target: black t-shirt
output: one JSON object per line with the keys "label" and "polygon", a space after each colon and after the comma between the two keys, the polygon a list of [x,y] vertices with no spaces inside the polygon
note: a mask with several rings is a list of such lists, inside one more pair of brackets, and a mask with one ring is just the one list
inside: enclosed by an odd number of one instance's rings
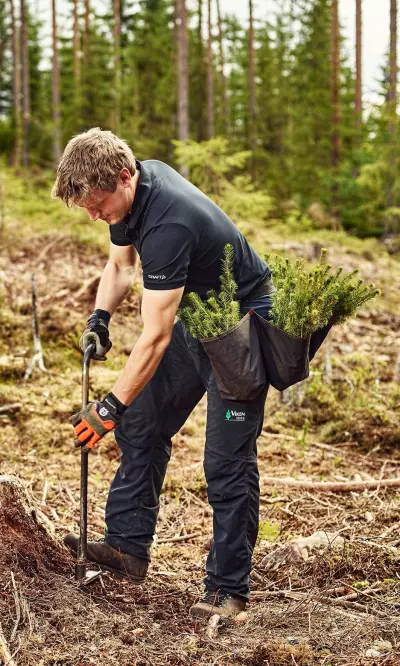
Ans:
{"label": "black t-shirt", "polygon": [[272,273],[270,269],[258,256],[228,216],[202,192],[173,169],[164,163],[154,160],[147,160],[136,165],[141,169],[131,213],[120,222],[110,226],[111,243],[119,246],[134,245],[140,257],[145,288],[155,290],[166,290],[185,286],[184,293],[194,291],[204,298],[210,289],[220,290],[220,277],[225,244],[231,244],[234,249],[234,275],[238,285],[237,300],[243,300],[261,282]]}

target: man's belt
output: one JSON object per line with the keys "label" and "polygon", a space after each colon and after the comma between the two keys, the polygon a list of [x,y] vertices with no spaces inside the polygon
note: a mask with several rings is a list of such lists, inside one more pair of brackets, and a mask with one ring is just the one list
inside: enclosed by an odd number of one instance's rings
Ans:
{"label": "man's belt", "polygon": [[266,278],[253,289],[241,302],[244,303],[251,301],[270,294],[275,292],[276,288],[273,283],[272,277]]}

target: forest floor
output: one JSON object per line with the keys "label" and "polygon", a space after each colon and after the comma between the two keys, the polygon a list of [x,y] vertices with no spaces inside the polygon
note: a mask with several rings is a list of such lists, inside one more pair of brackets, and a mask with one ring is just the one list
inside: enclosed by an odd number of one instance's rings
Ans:
{"label": "forest floor", "polygon": [[[327,248],[331,264],[360,269],[362,277],[382,288],[382,296],[354,319],[334,329],[312,365],[311,376],[298,387],[282,395],[271,389],[267,402],[264,428],[258,444],[261,482],[261,521],[252,577],[252,598],[242,623],[224,622],[211,638],[206,623],[189,617],[189,607],[200,597],[212,522],[202,467],[206,408],[203,400],[174,439],[174,449],[162,495],[160,514],[148,581],[138,588],[109,574],[85,589],[74,582],[73,559],[66,553],[61,565],[48,570],[29,552],[8,554],[9,565],[0,567],[0,626],[14,664],[21,666],[155,666],[172,665],[275,666],[400,664],[400,495],[397,489],[380,487],[384,479],[400,477],[400,390],[399,386],[400,318],[400,263],[376,241],[355,239],[341,232],[305,231],[274,222],[261,224],[238,221],[258,251],[275,250],[310,258],[318,243]],[[72,445],[72,429],[67,419],[80,404],[81,378],[80,332],[92,308],[98,280],[106,259],[107,231],[48,200],[48,192],[37,182],[25,186],[9,173],[5,173],[5,219],[1,228],[0,273],[1,326],[0,331],[0,473],[16,475],[25,483],[58,541],[69,531],[78,532],[79,506],[79,455]],[[114,317],[110,328],[114,346],[107,362],[91,364],[90,397],[104,395],[120,371],[140,330],[140,288],[136,287]],[[112,436],[108,436],[89,457],[89,537],[99,538],[103,535],[105,503],[110,482],[118,465],[118,451]],[[306,537],[320,530],[345,537],[342,545],[267,569],[263,558],[297,537]],[[267,485],[263,480],[270,476],[333,482],[380,480],[374,491],[330,492]],[[37,283],[39,324],[47,373],[35,369],[30,379],[23,378],[33,354],[31,327],[31,275],[34,271]],[[1,409],[17,402],[18,408]]]}

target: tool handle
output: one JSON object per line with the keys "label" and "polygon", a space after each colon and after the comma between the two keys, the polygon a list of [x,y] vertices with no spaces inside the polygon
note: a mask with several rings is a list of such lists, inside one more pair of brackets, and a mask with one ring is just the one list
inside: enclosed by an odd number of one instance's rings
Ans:
{"label": "tool handle", "polygon": [[[87,548],[87,498],[88,476],[88,452],[81,449],[81,467],[80,490],[80,535],[78,551],[78,561],[75,567],[75,579],[78,580],[85,578],[86,570]],[[82,369],[82,408],[87,406],[89,399],[89,371],[90,361],[95,349],[95,344],[91,343],[87,348],[84,353]]]}
{"label": "tool handle", "polygon": [[89,399],[89,371],[90,361],[93,354],[95,350],[95,344],[91,343],[86,349],[84,353],[82,371],[82,408],[85,408],[87,406]]}

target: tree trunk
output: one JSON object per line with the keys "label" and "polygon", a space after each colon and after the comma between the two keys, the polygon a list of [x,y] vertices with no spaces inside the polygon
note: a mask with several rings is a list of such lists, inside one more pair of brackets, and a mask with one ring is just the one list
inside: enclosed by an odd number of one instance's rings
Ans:
{"label": "tree trunk", "polygon": [[221,90],[222,103],[223,121],[223,125],[225,134],[229,133],[228,132],[229,126],[229,119],[227,97],[227,89],[226,78],[224,69],[225,67],[225,63],[223,43],[223,35],[222,20],[220,8],[220,1],[216,0],[217,13],[218,21],[218,36],[220,56],[220,68]]}
{"label": "tree trunk", "polygon": [[115,84],[115,116],[114,120],[115,132],[118,134],[121,120],[121,33],[120,0],[113,0],[114,18],[114,62]]}
{"label": "tree trunk", "polygon": [[86,121],[89,116],[89,98],[88,100],[89,93],[88,89],[89,85],[90,52],[90,0],[84,0],[84,26],[83,49],[84,72],[83,81],[84,86],[83,91],[83,116]]}
{"label": "tree trunk", "polygon": [[214,91],[213,68],[212,30],[211,11],[211,0],[208,0],[208,32],[207,55],[207,119],[208,139],[213,138],[215,133],[214,124]]}
{"label": "tree trunk", "polygon": [[[198,52],[199,89],[197,92],[199,95],[200,99],[204,99],[204,91],[206,84],[206,77],[205,54],[203,38],[203,0],[198,0],[198,17],[197,30]],[[203,105],[200,104],[200,109],[198,112],[197,139],[199,142],[204,141],[206,135],[205,122],[205,114],[203,110]]]}
{"label": "tree trunk", "polygon": [[388,124],[389,140],[390,144],[388,156],[388,164],[389,168],[387,176],[386,187],[386,205],[388,208],[393,206],[394,202],[393,197],[393,185],[395,178],[394,173],[396,157],[395,156],[396,145],[397,95],[397,4],[397,0],[390,0],[390,44],[389,67],[388,115]]}
{"label": "tree trunk", "polygon": [[[255,130],[256,108],[255,77],[254,48],[254,28],[253,5],[253,0],[249,0],[249,23],[248,42],[249,64],[248,76],[249,78],[249,120],[248,133],[249,147],[253,154],[255,148]],[[252,172],[254,169],[252,163]]]}
{"label": "tree trunk", "polygon": [[22,162],[25,167],[29,166],[29,141],[30,119],[30,98],[29,75],[28,31],[28,27],[25,0],[21,0],[20,5],[21,33],[20,32],[21,44],[22,66],[22,83],[23,105],[23,130],[22,153]]}
{"label": "tree trunk", "polygon": [[388,100],[392,108],[393,117],[395,117],[397,112],[397,0],[391,0],[390,5],[390,61],[389,84],[389,89]]}
{"label": "tree trunk", "polygon": [[10,7],[12,30],[13,73],[13,108],[15,128],[15,139],[12,162],[15,167],[21,166],[22,146],[22,129],[21,106],[21,68],[20,45],[20,39],[15,12],[14,1],[10,0]]}
{"label": "tree trunk", "polygon": [[340,34],[339,23],[338,0],[332,0],[331,11],[332,16],[331,20],[332,24],[331,33],[331,94],[333,115],[332,120],[332,166],[334,170],[338,169],[340,163],[341,149],[340,125],[341,119],[340,92]]}
{"label": "tree trunk", "polygon": [[[177,100],[178,132],[178,139],[181,141],[187,141],[189,137],[189,100],[188,90],[189,86],[188,69],[188,43],[187,20],[186,7],[185,0],[176,0],[176,16],[177,38]],[[184,177],[188,178],[188,167],[184,164],[180,164],[180,172]]]}
{"label": "tree trunk", "polygon": [[78,0],[74,0],[73,15],[73,21],[74,25],[73,30],[73,71],[74,83],[75,95],[78,96],[79,89],[80,85],[80,32],[79,19],[78,4]]}
{"label": "tree trunk", "polygon": [[359,143],[362,121],[362,0],[356,0],[356,83],[355,106],[356,122],[357,138]]}
{"label": "tree trunk", "polygon": [[56,170],[61,157],[61,142],[60,119],[60,77],[58,53],[57,23],[56,8],[56,0],[52,0],[52,39],[53,51],[52,74],[52,107],[53,129],[53,165]]}
{"label": "tree trunk", "polygon": [[178,86],[178,139],[185,142],[189,137],[188,76],[188,45],[187,22],[185,0],[177,0],[177,64]]}

